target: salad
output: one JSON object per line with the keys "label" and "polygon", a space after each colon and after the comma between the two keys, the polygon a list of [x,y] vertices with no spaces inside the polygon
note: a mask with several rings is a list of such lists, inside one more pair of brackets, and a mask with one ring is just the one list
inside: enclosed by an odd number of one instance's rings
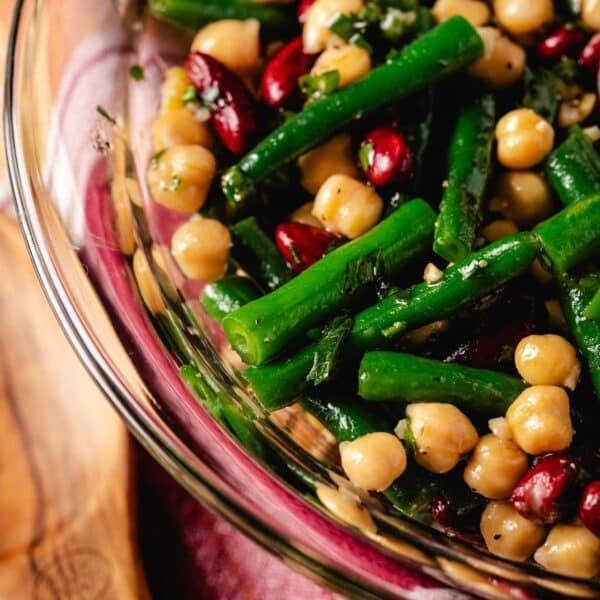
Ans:
{"label": "salad", "polygon": [[[146,178],[154,202],[185,217],[172,236],[170,253],[183,278],[203,283],[200,300],[244,365],[243,380],[260,405],[275,417],[290,406],[311,417],[337,444],[330,462],[345,476],[344,485],[308,482],[319,502],[340,519],[380,541],[385,540],[364,503],[370,494],[396,511],[514,561],[533,560],[552,572],[585,579],[600,576],[600,450],[595,423],[600,397],[600,181],[598,82],[600,59],[600,2],[596,0],[435,0],[303,0],[295,2],[155,0],[149,6],[156,17],[196,31],[186,63],[165,70],[161,105],[150,129],[154,153]],[[165,307],[143,254],[137,250],[132,263],[144,302],[154,315]],[[243,416],[222,408],[231,429],[250,440]],[[211,394],[188,364],[181,373],[201,395]]]}

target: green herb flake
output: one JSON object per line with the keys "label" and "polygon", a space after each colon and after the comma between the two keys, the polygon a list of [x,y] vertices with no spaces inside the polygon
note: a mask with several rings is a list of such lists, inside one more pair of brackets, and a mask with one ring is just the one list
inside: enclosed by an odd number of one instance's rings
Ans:
{"label": "green herb flake", "polygon": [[313,102],[321,99],[334,91],[339,87],[340,77],[340,72],[336,69],[315,76],[307,75],[302,76],[299,81],[302,92],[308,97],[309,102]]}
{"label": "green herb flake", "polygon": [[541,67],[533,70],[526,69],[524,77],[524,83],[525,91],[523,101],[523,106],[531,109],[551,123],[553,122],[558,108],[558,91],[557,76],[551,71]]}
{"label": "green herb flake", "polygon": [[142,81],[144,78],[144,71],[143,67],[138,64],[133,64],[135,65],[132,65],[129,71],[131,78],[136,81]]}
{"label": "green herb flake", "polygon": [[182,95],[181,99],[183,104],[186,105],[198,101],[197,93],[195,87],[190,85],[186,87]]}
{"label": "green herb flake", "polygon": [[113,125],[117,125],[117,122],[115,118],[111,116],[109,112],[103,107],[99,105],[97,105],[96,110],[99,114],[111,124]]}
{"label": "green herb flake", "polygon": [[346,315],[340,315],[332,320],[322,331],[323,336],[317,344],[314,355],[312,367],[306,379],[307,381],[312,383],[317,386],[328,380],[331,376],[339,362],[341,357],[344,344],[348,337],[351,331],[353,323],[353,319]]}
{"label": "green herb flake", "polygon": [[370,287],[374,287],[381,281],[384,276],[384,264],[381,250],[377,249],[369,254],[360,257],[347,265],[345,274],[343,290],[345,295],[352,296],[359,292],[363,291]]}
{"label": "green herb flake", "polygon": [[176,191],[181,187],[182,181],[180,177],[176,174],[174,174],[171,179],[170,185],[169,186],[169,190],[172,191]]}
{"label": "green herb flake", "polygon": [[373,161],[374,148],[374,144],[372,142],[361,144],[359,152],[359,161],[362,168],[365,173],[369,171]]}
{"label": "green herb flake", "polygon": [[161,157],[166,151],[166,149],[163,149],[153,154],[150,160],[150,165],[153,169],[157,168],[159,162]]}

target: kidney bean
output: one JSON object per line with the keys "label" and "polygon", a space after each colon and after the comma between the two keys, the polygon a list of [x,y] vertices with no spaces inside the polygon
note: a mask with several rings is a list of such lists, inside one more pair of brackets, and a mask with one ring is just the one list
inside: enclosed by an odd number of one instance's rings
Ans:
{"label": "kidney bean", "polygon": [[199,52],[192,52],[188,57],[185,64],[186,71],[192,83],[197,90],[203,102],[210,111],[212,123],[216,133],[229,151],[236,155],[243,154],[247,149],[258,129],[257,125],[255,101],[244,85],[240,78],[219,61],[207,54]]}
{"label": "kidney bean", "polygon": [[579,55],[578,63],[583,67],[589,70],[594,74],[600,69],[600,33],[596,33],[587,43]]}
{"label": "kidney bean", "polygon": [[596,480],[588,484],[584,490],[579,505],[579,516],[584,525],[597,536],[600,536],[600,480]]}
{"label": "kidney bean", "polygon": [[581,49],[585,43],[585,35],[581,30],[571,27],[564,27],[555,31],[542,40],[537,47],[537,54],[544,61],[553,63],[558,61],[564,56],[576,55]]}
{"label": "kidney bean", "polygon": [[450,535],[477,545],[484,545],[483,539],[479,531],[479,525],[485,502],[482,498],[472,494],[462,498],[460,502],[450,494],[440,493],[434,497],[431,506],[431,514],[433,521],[439,525]]}
{"label": "kidney bean", "polygon": [[340,239],[334,234],[309,225],[289,222],[278,225],[275,232],[275,241],[282,255],[293,270],[300,273],[322,258],[329,248]]}
{"label": "kidney bean", "polygon": [[297,12],[298,14],[298,20],[302,25],[306,20],[307,13],[309,8],[313,5],[316,0],[299,0]]}
{"label": "kidney bean", "polygon": [[509,500],[517,511],[524,517],[539,524],[551,524],[572,514],[576,507],[576,493],[580,489],[578,479],[580,472],[580,459],[567,453],[548,455],[540,459],[523,477],[517,484]]}
{"label": "kidney bean", "polygon": [[398,130],[391,126],[380,126],[368,132],[362,141],[359,154],[361,165],[368,179],[373,185],[382,186],[405,179],[411,174],[414,162],[412,152],[405,138]]}
{"label": "kidney bean", "polygon": [[261,92],[264,102],[269,106],[275,108],[281,107],[299,87],[298,81],[301,76],[309,72],[316,56],[304,53],[302,37],[300,36],[292,40],[275,53],[264,69],[261,81]]}

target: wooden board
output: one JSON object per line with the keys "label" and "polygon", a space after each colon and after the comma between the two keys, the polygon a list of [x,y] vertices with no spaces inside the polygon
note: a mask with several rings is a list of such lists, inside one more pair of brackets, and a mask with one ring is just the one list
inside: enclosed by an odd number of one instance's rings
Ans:
{"label": "wooden board", "polygon": [[17,225],[7,217],[0,215],[0,599],[123,599],[148,597],[136,547],[130,443],[126,430],[81,365],[68,344],[46,302],[29,261]]}

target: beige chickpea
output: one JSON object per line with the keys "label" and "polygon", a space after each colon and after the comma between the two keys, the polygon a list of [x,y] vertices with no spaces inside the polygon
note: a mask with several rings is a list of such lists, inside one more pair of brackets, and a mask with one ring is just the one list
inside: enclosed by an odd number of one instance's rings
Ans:
{"label": "beige chickpea", "polygon": [[228,229],[217,220],[195,217],[178,228],[174,234],[171,243],[171,252],[183,274],[188,278],[210,282],[220,278],[225,274],[230,249],[232,245],[231,235]]}
{"label": "beige chickpea", "polygon": [[178,145],[165,150],[157,159],[155,164],[151,166],[148,172],[148,182],[150,190],[155,201],[162,205],[179,212],[191,214],[200,209],[204,203],[211,183],[216,171],[216,161],[211,152],[201,146]]}
{"label": "beige chickpea", "polygon": [[432,9],[432,14],[438,22],[444,21],[456,15],[462,16],[475,27],[482,25],[488,22],[490,18],[490,11],[488,7],[485,3],[478,0],[437,0]]}
{"label": "beige chickpea", "polygon": [[489,499],[503,499],[508,497],[516,484],[528,469],[529,464],[527,455],[512,441],[502,439],[492,434],[486,434],[480,438],[465,468],[463,476],[466,484],[474,491]]}
{"label": "beige chickpea", "polygon": [[202,28],[196,35],[191,46],[192,51],[199,51],[210,55],[218,60],[234,72],[244,77],[255,72],[260,67],[260,24],[258,20],[254,19],[243,20],[223,19],[211,23]]}
{"label": "beige chickpea", "polygon": [[471,64],[468,70],[471,75],[485,81],[493,87],[498,88],[508,87],[516,83],[523,75],[526,62],[526,55],[522,47],[501,34],[498,29],[491,27],[479,27],[477,30],[484,44],[484,55]]}
{"label": "beige chickpea", "polygon": [[328,48],[319,56],[311,70],[310,75],[317,76],[332,71],[337,71],[339,75],[338,87],[343,88],[365,76],[371,70],[371,61],[370,54],[363,48],[359,46],[351,44],[347,44],[339,47]]}
{"label": "beige chickpea", "polygon": [[309,151],[298,159],[298,163],[300,170],[300,182],[303,188],[311,194],[315,195],[326,180],[333,175],[345,175],[355,178],[359,178],[359,171],[356,163],[350,134],[346,132],[335,136],[326,142]]}
{"label": "beige chickpea", "polygon": [[506,416],[513,438],[520,448],[529,454],[536,455],[564,450],[570,445],[574,433],[571,422],[569,397],[562,387],[538,385],[527,388],[518,396],[508,409]]}
{"label": "beige chickpea", "polygon": [[415,460],[424,468],[435,473],[444,473],[449,471],[458,463],[462,456],[473,449],[477,443],[478,435],[470,420],[457,408],[453,404],[439,403],[415,403],[407,406],[406,413],[415,442],[416,447]]}
{"label": "beige chickpea", "polygon": [[557,119],[559,127],[565,128],[569,128],[587,119],[593,111],[596,105],[596,95],[593,93],[586,93],[579,96],[562,102],[560,105]]}
{"label": "beige chickpea", "polygon": [[305,23],[303,29],[303,39],[304,51],[309,54],[315,54],[322,51],[331,44],[340,45],[344,43],[340,38],[329,29],[330,24],[337,14],[358,14],[364,5],[363,0],[317,0],[312,5],[307,12]]}
{"label": "beige chickpea", "polygon": [[352,239],[356,238],[370,230],[380,219],[383,209],[383,201],[373,188],[363,183],[345,175],[333,175],[326,180],[319,190],[314,202],[313,213],[327,229]]}
{"label": "beige chickpea", "polygon": [[600,0],[582,0],[581,7],[581,19],[584,26],[594,31],[600,31]]}
{"label": "beige chickpea", "polygon": [[359,504],[357,500],[347,492],[319,483],[316,487],[316,495],[324,507],[341,520],[361,530],[371,533],[376,533],[376,528],[375,523],[367,510]]}
{"label": "beige chickpea", "polygon": [[211,148],[213,143],[213,137],[209,126],[207,122],[201,122],[196,119],[191,111],[186,108],[180,108],[161,113],[153,122],[151,126],[151,137],[154,150],[159,151],[177,145],[198,145],[207,148]]}
{"label": "beige chickpea", "polygon": [[496,220],[490,223],[481,230],[481,233],[488,242],[494,242],[510,235],[518,233],[519,229],[512,221],[499,219],[501,220]]}
{"label": "beige chickpea", "polygon": [[519,373],[527,383],[534,385],[549,385],[564,386],[570,389],[575,389],[581,370],[581,366],[575,348],[564,337],[553,334],[546,334],[544,335],[531,335],[521,339],[515,351],[515,364]]}
{"label": "beige chickpea", "polygon": [[508,441],[512,440],[512,435],[507,421],[505,417],[496,417],[488,420],[488,426],[490,430],[494,435],[502,440]]}
{"label": "beige chickpea", "polygon": [[528,34],[537,32],[543,25],[552,21],[554,14],[553,0],[494,0],[493,5],[496,20],[502,28],[514,35]]}
{"label": "beige chickpea", "polygon": [[492,501],[487,505],[482,514],[480,524],[480,530],[489,551],[494,554],[502,557],[521,562],[527,560],[543,542],[546,533],[545,528],[526,519],[517,512],[509,502],[503,501]]}
{"label": "beige chickpea", "polygon": [[450,324],[448,320],[442,319],[444,320],[438,320],[423,326],[414,329],[405,334],[402,338],[402,341],[414,346],[422,345],[429,341],[436,336],[444,332],[448,329]]}
{"label": "beige chickpea", "polygon": [[138,248],[133,257],[132,265],[134,275],[140,294],[145,305],[152,314],[159,314],[164,312],[166,307],[158,285],[150,268],[143,250]]}
{"label": "beige chickpea", "polygon": [[374,432],[360,437],[350,442],[342,442],[339,447],[342,467],[349,480],[355,485],[365,490],[384,491],[405,471],[407,462],[405,450],[403,444],[395,435],[385,432]]}
{"label": "beige chickpea", "polygon": [[313,208],[313,202],[308,202],[302,205],[291,214],[290,219],[291,221],[315,227],[322,229],[323,227],[322,223],[312,214]]}
{"label": "beige chickpea", "polygon": [[551,529],[544,544],[535,552],[534,560],[550,571],[572,577],[591,578],[600,575],[600,540],[583,525],[558,524]]}
{"label": "beige chickpea", "polygon": [[429,262],[426,266],[423,273],[423,281],[431,285],[437,283],[442,280],[444,276],[444,272],[440,269],[433,263]]}
{"label": "beige chickpea", "polygon": [[184,108],[183,96],[186,89],[192,85],[184,68],[180,67],[174,67],[167,69],[161,88],[161,108],[163,112],[166,112],[179,109]]}
{"label": "beige chickpea", "polygon": [[508,171],[500,176],[497,180],[493,196],[490,202],[489,210],[500,213],[517,225],[530,225],[538,223],[551,215],[554,207],[549,187],[542,176],[532,171]]}
{"label": "beige chickpea", "polygon": [[525,169],[530,168],[542,161],[552,149],[554,141],[554,131],[551,125],[531,109],[521,108],[509,112],[498,121],[495,131],[498,159],[501,164],[508,168],[515,169]]}

